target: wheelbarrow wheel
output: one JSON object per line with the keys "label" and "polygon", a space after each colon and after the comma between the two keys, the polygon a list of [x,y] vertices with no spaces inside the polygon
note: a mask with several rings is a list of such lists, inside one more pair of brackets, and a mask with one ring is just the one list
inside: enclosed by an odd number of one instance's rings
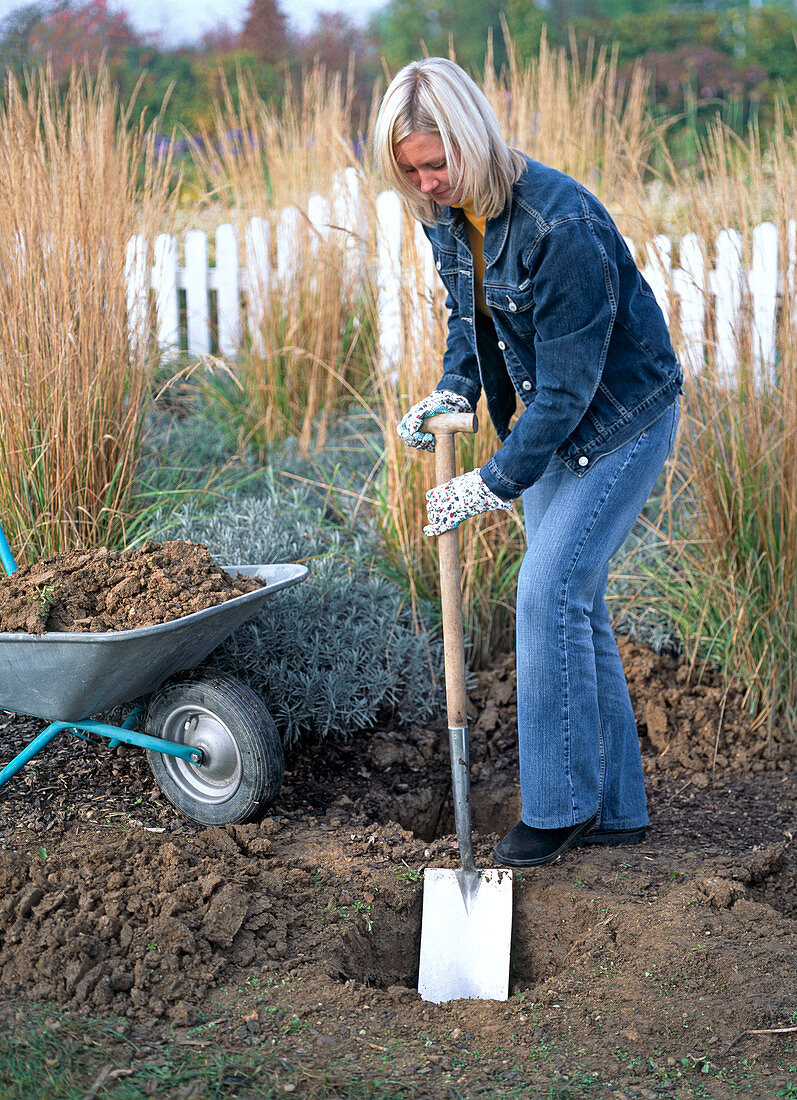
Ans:
{"label": "wheelbarrow wheel", "polygon": [[207,825],[251,822],[261,816],[276,797],[283,781],[284,765],[282,744],[271,715],[258,695],[234,677],[218,671],[205,669],[179,676],[165,683],[150,702],[146,719],[146,732],[152,736],[192,746],[202,750],[203,758],[201,766],[154,750],[147,750],[150,767],[158,785],[175,808],[192,821]]}

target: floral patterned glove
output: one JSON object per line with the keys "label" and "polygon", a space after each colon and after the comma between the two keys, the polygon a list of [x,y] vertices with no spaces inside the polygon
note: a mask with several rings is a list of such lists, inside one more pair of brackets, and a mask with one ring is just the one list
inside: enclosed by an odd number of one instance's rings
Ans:
{"label": "floral patterned glove", "polygon": [[412,407],[399,423],[397,427],[398,434],[408,446],[434,452],[434,437],[431,433],[421,431],[423,418],[439,414],[457,412],[473,412],[472,406],[466,398],[450,391],[438,391],[423,399]]}
{"label": "floral patterned glove", "polygon": [[511,510],[512,502],[503,500],[491,491],[481,477],[480,470],[476,470],[458,476],[439,486],[434,487],[426,493],[428,525],[423,528],[425,536],[435,536],[455,528],[467,518],[496,509]]}

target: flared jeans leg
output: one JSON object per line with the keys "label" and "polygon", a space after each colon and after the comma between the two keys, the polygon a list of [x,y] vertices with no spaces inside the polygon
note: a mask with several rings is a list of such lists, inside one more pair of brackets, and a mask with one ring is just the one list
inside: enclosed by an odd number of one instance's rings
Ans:
{"label": "flared jeans leg", "polygon": [[579,478],[555,455],[540,480],[522,495],[528,547],[519,572],[517,606],[517,674],[522,822],[536,828],[560,828],[583,822],[598,813],[601,828],[635,829],[648,823],[638,733],[605,599],[610,560],[628,536],[662,469],[674,437],[678,416],[677,403],[630,443],[597,461],[592,469]]}

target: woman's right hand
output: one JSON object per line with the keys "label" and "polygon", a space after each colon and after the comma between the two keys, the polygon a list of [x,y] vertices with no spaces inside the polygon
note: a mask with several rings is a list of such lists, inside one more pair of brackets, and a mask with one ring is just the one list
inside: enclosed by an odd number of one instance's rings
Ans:
{"label": "woman's right hand", "polygon": [[466,398],[451,391],[436,391],[413,406],[398,424],[397,429],[399,435],[408,446],[433,452],[435,448],[434,437],[431,433],[422,431],[422,422],[426,417],[453,412],[473,412],[472,406]]}

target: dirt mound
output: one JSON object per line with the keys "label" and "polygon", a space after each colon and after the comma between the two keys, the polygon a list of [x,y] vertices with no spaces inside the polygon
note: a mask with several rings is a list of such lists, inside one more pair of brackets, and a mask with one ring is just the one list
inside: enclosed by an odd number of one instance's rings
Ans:
{"label": "dirt mound", "polygon": [[220,603],[260,587],[259,581],[243,577],[232,578],[213,561],[205,545],[176,540],[159,544],[149,540],[138,550],[115,551],[104,548],[63,552],[34,564],[20,566],[14,574],[0,579],[0,631],[39,634],[46,632],[100,632],[124,630],[167,622]]}

